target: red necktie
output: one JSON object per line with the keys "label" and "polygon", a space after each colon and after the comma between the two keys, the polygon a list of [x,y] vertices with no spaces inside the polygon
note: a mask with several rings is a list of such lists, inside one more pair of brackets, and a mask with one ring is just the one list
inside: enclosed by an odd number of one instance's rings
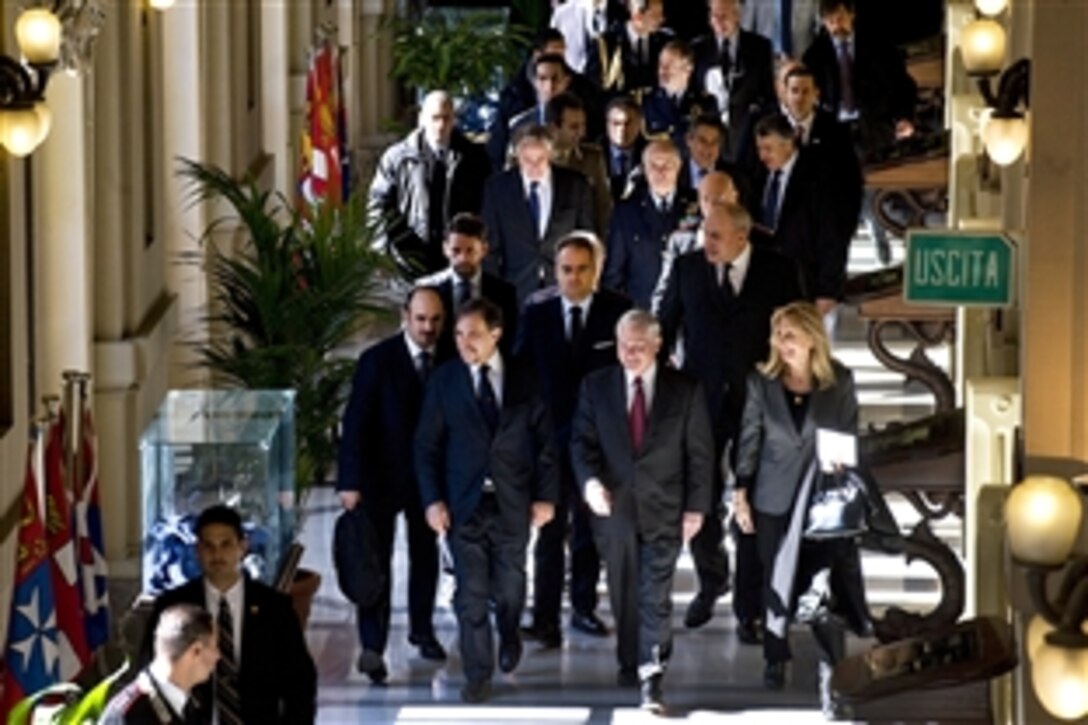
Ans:
{"label": "red necktie", "polygon": [[640,451],[644,440],[646,425],[646,402],[642,378],[637,376],[634,381],[635,391],[629,414],[629,429],[632,446],[636,453]]}

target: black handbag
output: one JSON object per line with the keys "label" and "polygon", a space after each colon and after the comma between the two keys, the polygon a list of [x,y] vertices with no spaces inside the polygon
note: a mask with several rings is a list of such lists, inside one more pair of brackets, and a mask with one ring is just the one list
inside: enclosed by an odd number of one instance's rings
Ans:
{"label": "black handbag", "polygon": [[827,473],[821,471],[814,462],[807,474],[815,477],[806,513],[803,537],[810,540],[821,540],[854,537],[868,530],[868,518],[869,504],[867,487],[857,471],[848,469]]}
{"label": "black handbag", "polygon": [[376,605],[384,591],[386,583],[385,575],[377,559],[377,535],[360,502],[351,510],[344,510],[336,520],[334,531],[333,553],[338,584],[345,597],[361,608]]}

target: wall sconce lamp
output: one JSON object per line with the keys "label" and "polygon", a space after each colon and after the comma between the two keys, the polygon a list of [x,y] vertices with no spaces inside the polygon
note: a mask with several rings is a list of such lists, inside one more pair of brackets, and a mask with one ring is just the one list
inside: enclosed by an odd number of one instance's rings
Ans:
{"label": "wall sconce lamp", "polygon": [[[1027,653],[1032,665],[1032,684],[1041,704],[1052,715],[1063,720],[1078,720],[1088,715],[1088,557],[1079,555],[1069,559],[1081,530],[1083,508],[1080,491],[1065,479],[1046,476],[1030,476],[1012,488],[1004,507],[1009,543],[1014,565],[1025,569],[1028,592],[1037,614],[1029,624],[1026,640]],[[1050,600],[1047,585],[1049,576],[1064,568],[1056,599]]]}
{"label": "wall sconce lamp", "polygon": [[44,102],[44,92],[51,72],[57,64],[60,55],[61,23],[54,11],[44,7],[34,7],[23,11],[18,18],[15,27],[16,37],[22,57],[21,63],[6,55],[0,55],[0,143],[13,155],[23,157],[31,152],[47,137],[53,117]]}
{"label": "wall sconce lamp", "polygon": [[[1028,127],[1025,115],[1020,109],[1029,106],[1030,64],[1028,59],[1019,59],[1002,72],[1006,50],[1006,34],[1002,25],[992,18],[1006,10],[1009,0],[975,0],[975,5],[980,17],[967,24],[961,32],[960,48],[966,73],[976,80],[981,94],[989,110],[982,122],[982,139],[990,158],[997,164],[1003,166],[1011,164],[1021,156],[1028,140]],[[998,76],[996,93],[991,81]]]}

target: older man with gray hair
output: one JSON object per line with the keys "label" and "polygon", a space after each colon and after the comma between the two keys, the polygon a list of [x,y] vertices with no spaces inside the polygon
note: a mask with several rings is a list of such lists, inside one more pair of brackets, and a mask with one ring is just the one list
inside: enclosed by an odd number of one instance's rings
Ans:
{"label": "older man with gray hair", "polygon": [[420,109],[417,128],[385,151],[378,165],[369,192],[371,220],[381,222],[375,245],[391,253],[404,277],[413,279],[439,271],[446,266],[443,245],[446,225],[452,217],[461,212],[477,214],[481,211],[484,181],[491,170],[485,152],[456,129],[452,99],[447,91],[437,90],[426,94]]}
{"label": "older man with gray hair", "polygon": [[713,441],[704,397],[697,382],[656,361],[663,342],[658,322],[650,313],[638,309],[625,312],[616,325],[617,355],[621,365],[595,371],[585,377],[573,423],[571,450],[575,478],[600,528],[608,567],[608,587],[616,628],[620,686],[640,684],[642,708],[657,713],[663,712],[662,680],[672,649],[671,594],[676,562],[682,546],[698,532],[711,505]]}

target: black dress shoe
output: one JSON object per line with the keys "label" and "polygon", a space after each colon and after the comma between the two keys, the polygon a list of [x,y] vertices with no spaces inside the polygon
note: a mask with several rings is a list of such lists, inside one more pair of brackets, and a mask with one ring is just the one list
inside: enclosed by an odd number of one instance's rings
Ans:
{"label": "black dress shoe", "polygon": [[428,637],[422,637],[411,635],[408,641],[419,649],[420,656],[424,659],[434,661],[445,661],[447,658],[447,653],[443,647],[434,636]]}
{"label": "black dress shoe", "polygon": [[499,667],[502,672],[509,673],[513,671],[517,666],[520,660],[522,653],[522,644],[519,636],[516,633],[511,636],[502,638],[500,643],[499,652]]}
{"label": "black dress shoe", "polygon": [[535,640],[545,649],[552,649],[562,647],[562,636],[557,626],[549,626],[539,628],[535,627],[522,627],[520,631],[522,635],[529,639]]}
{"label": "black dress shoe", "polygon": [[701,592],[693,598],[689,605],[685,615],[684,623],[686,628],[693,629],[698,628],[704,625],[712,619],[714,612],[714,606],[717,599],[706,596]]}
{"label": "black dress shoe", "polygon": [[384,684],[388,677],[388,672],[381,654],[371,650],[364,649],[359,656],[356,663],[356,667],[359,672],[366,674],[373,683],[378,684]]}
{"label": "black dress shoe", "polygon": [[460,692],[462,701],[469,704],[478,704],[484,702],[489,698],[491,689],[490,681],[486,680],[469,680],[462,688]]}
{"label": "black dress shoe", "polygon": [[762,623],[758,620],[750,620],[743,619],[738,620],[736,632],[738,640],[742,643],[748,645],[759,645],[762,641]]}
{"label": "black dress shoe", "polygon": [[609,634],[607,626],[599,619],[595,613],[591,612],[586,613],[575,611],[571,613],[570,625],[572,628],[593,636],[605,637]]}
{"label": "black dress shoe", "polygon": [[776,690],[784,689],[786,676],[786,663],[783,661],[774,662],[768,661],[765,666],[763,678],[764,684],[767,689]]}
{"label": "black dress shoe", "polygon": [[666,708],[663,698],[662,689],[662,676],[658,674],[650,677],[642,681],[641,686],[641,709],[660,715],[664,713]]}
{"label": "black dress shoe", "polygon": [[640,683],[638,677],[637,668],[633,667],[621,667],[617,674],[617,685],[622,688],[634,688],[638,687]]}

